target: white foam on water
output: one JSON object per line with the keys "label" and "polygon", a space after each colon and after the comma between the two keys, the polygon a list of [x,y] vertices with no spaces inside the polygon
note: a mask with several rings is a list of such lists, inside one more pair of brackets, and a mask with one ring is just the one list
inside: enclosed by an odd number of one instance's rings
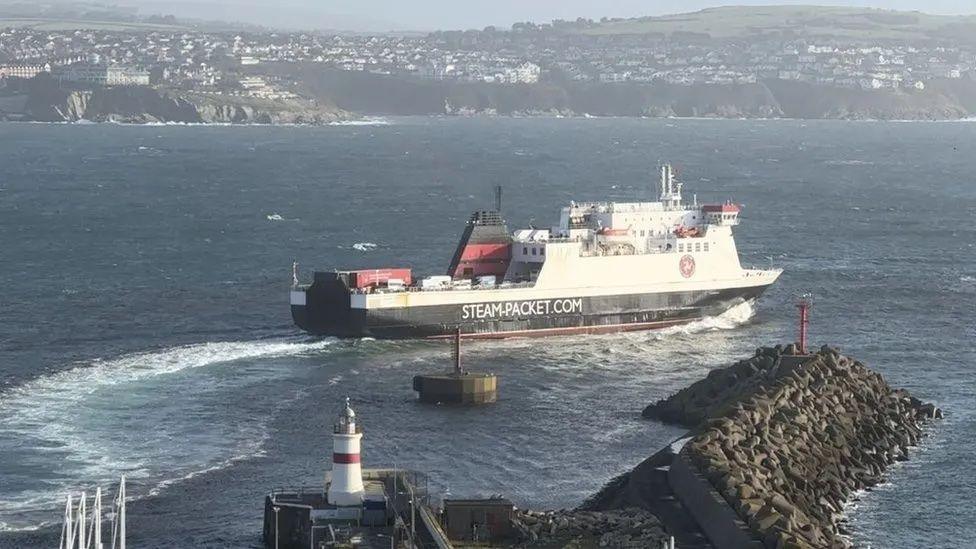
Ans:
{"label": "white foam on water", "polygon": [[[0,394],[0,463],[9,463],[10,484],[0,487],[0,529],[10,531],[38,529],[68,492],[98,485],[107,486],[124,473],[137,484],[155,486],[146,494],[132,493],[136,498],[150,496],[178,482],[227,467],[260,454],[269,435],[267,427],[270,417],[240,421],[237,417],[221,418],[218,411],[194,401],[210,394],[234,389],[221,384],[256,383],[244,377],[214,375],[221,370],[210,370],[197,381],[193,370],[209,367],[224,368],[253,365],[254,360],[314,354],[332,345],[335,341],[292,339],[202,343],[131,354],[107,360],[97,360],[26,382]],[[29,478],[30,489],[17,491],[16,477]],[[277,370],[270,367],[256,373],[273,380]],[[35,478],[32,470],[43,471]],[[209,423],[217,418],[219,425]]]}
{"label": "white foam on water", "polygon": [[56,521],[46,521],[38,523],[34,525],[26,526],[11,526],[4,522],[0,521],[0,532],[30,532],[37,531],[46,527],[56,524]]}
{"label": "white foam on water", "polygon": [[352,120],[338,121],[329,123],[330,126],[381,126],[390,125],[391,123],[387,118],[381,117],[372,117],[368,116],[358,119]]}
{"label": "white foam on water", "polygon": [[96,359],[92,363],[38,378],[0,394],[0,418],[17,409],[29,408],[32,402],[54,400],[65,403],[82,401],[85,394],[89,394],[106,385],[114,385],[214,364],[264,356],[294,355],[321,350],[333,344],[336,340],[323,340],[308,342],[281,340],[266,341],[210,342],[132,354],[109,360]]}
{"label": "white foam on water", "polygon": [[825,164],[833,166],[870,166],[874,165],[874,162],[854,159],[849,159],[847,160],[829,160],[825,161]]}
{"label": "white foam on water", "polygon": [[652,333],[661,337],[677,334],[694,334],[706,332],[734,329],[749,322],[754,316],[756,312],[754,302],[747,301],[732,307],[720,315],[707,317],[686,324],[665,328]]}
{"label": "white foam on water", "polygon": [[264,431],[260,437],[245,444],[242,452],[236,455],[231,456],[223,460],[205,468],[192,471],[179,477],[166,479],[160,481],[147,493],[145,497],[153,497],[158,495],[167,488],[180,483],[206,474],[224,469],[242,461],[258,457],[265,456],[264,445],[271,436],[268,432]]}
{"label": "white foam on water", "polygon": [[352,248],[362,252],[366,252],[371,251],[377,248],[377,244],[370,242],[359,242],[352,245]]}

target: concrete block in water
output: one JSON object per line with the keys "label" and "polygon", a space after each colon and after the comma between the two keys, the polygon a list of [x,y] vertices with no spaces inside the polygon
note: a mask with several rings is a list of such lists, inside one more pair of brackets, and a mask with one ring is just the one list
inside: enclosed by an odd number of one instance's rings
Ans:
{"label": "concrete block in water", "polygon": [[481,373],[465,372],[460,374],[451,373],[436,375],[418,375],[413,378],[413,389],[419,393],[419,400],[426,403],[463,404],[481,404],[497,402],[497,377],[489,373]]}

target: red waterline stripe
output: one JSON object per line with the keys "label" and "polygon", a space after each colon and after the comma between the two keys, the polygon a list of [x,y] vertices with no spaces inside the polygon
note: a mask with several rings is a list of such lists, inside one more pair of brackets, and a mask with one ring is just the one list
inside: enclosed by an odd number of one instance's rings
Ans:
{"label": "red waterline stripe", "polygon": [[333,463],[342,464],[347,464],[360,463],[360,454],[333,453]]}

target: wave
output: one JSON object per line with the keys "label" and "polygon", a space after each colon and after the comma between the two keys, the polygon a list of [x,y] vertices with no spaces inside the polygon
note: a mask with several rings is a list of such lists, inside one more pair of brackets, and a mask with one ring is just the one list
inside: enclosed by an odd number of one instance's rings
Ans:
{"label": "wave", "polygon": [[829,160],[824,163],[832,166],[871,166],[875,163],[870,161],[856,160]]}
{"label": "wave", "polygon": [[[0,514],[4,515],[3,531],[35,529],[53,515],[66,493],[95,485],[110,486],[122,472],[133,481],[132,499],[151,497],[169,486],[260,455],[270,435],[271,411],[291,398],[276,396],[272,403],[255,402],[266,414],[236,413],[232,407],[250,405],[229,403],[226,395],[242,386],[259,388],[288,374],[272,359],[317,354],[334,344],[336,340],[281,339],[201,343],[132,354],[80,364],[65,371],[37,378],[0,393],[0,462],[8,464],[0,491]],[[205,368],[206,374],[192,372]]]}
{"label": "wave", "polygon": [[225,469],[246,460],[265,456],[265,444],[270,438],[270,434],[265,431],[261,437],[246,445],[242,452],[227,458],[213,465],[200,469],[194,470],[179,477],[166,479],[160,481],[142,497],[130,498],[134,500],[157,496],[169,487],[203,475]]}
{"label": "wave", "polygon": [[352,245],[352,248],[362,252],[366,252],[371,251],[377,248],[377,244],[370,242],[359,242]]}
{"label": "wave", "polygon": [[685,324],[666,328],[653,332],[657,335],[664,336],[679,334],[686,335],[707,332],[734,329],[750,322],[755,315],[756,309],[753,301],[747,301],[732,307],[721,314],[715,316],[707,317]]}
{"label": "wave", "polygon": [[0,395],[0,417],[36,397],[57,398],[63,402],[75,402],[83,400],[83,396],[105,385],[114,385],[141,380],[147,377],[174,373],[182,370],[250,358],[278,355],[294,355],[324,349],[336,340],[323,340],[308,342],[281,340],[264,341],[212,342],[182,346],[155,351],[136,353],[109,360],[96,359],[92,363],[35,379]]}
{"label": "wave", "polygon": [[337,121],[329,123],[330,126],[381,126],[390,125],[391,123],[387,118],[366,116],[360,119],[340,121]]}

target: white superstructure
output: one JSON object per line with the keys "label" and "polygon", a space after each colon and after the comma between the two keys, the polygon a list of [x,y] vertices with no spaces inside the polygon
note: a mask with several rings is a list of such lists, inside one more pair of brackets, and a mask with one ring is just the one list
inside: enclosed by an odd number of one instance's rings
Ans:
{"label": "white superstructure", "polygon": [[730,202],[711,205],[682,202],[682,183],[676,182],[673,167],[666,165],[661,168],[660,199],[654,202],[574,202],[562,208],[558,224],[549,229],[524,229],[514,231],[510,262],[504,284],[482,286],[456,285],[440,280],[436,290],[422,280],[419,288],[371,291],[351,295],[352,308],[403,307],[457,303],[502,301],[535,298],[548,299],[569,295],[583,297],[633,293],[705,290],[767,285],[775,281],[782,269],[742,269],[732,230],[739,222],[740,207]]}
{"label": "white superstructure", "polygon": [[718,204],[685,203],[672,166],[661,167],[658,200],[642,202],[573,202],[561,209],[558,223],[549,228],[530,228],[508,233],[499,211],[477,211],[466,227],[447,275],[422,278],[415,284],[351,284],[351,272],[315,273],[320,280],[308,287],[293,285],[292,311],[298,325],[314,333],[391,338],[448,336],[459,326],[465,336],[492,337],[589,333],[658,328],[721,313],[739,303],[756,299],[781,275],[783,270],[742,268],[732,229],[739,224],[740,207],[730,201]]}

